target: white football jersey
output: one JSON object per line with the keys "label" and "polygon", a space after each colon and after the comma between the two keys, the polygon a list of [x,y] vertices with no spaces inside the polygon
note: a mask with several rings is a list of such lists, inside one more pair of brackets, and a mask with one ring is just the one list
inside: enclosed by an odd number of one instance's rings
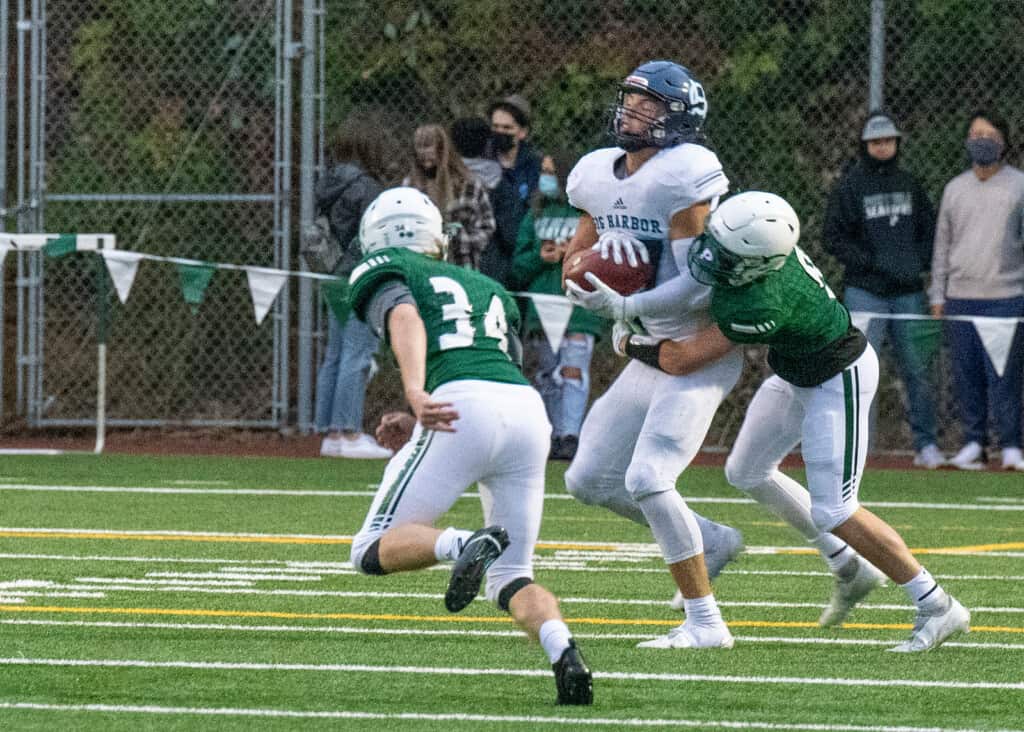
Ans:
{"label": "white football jersey", "polygon": [[672,252],[669,243],[669,227],[673,215],[703,201],[712,201],[728,191],[729,182],[715,153],[701,145],[683,144],[661,150],[630,176],[619,178],[615,172],[616,163],[626,152],[620,148],[604,148],[589,153],[580,160],[569,175],[566,188],[570,204],[592,216],[599,235],[606,231],[625,231],[646,242],[659,242],[662,250],[655,279],[656,286],[676,276],[684,278],[686,295],[680,299],[678,315],[657,318],[643,317],[641,321],[648,333],[659,338],[681,339],[691,335],[712,322],[707,311],[710,301],[710,288],[693,279],[686,264],[687,251]]}

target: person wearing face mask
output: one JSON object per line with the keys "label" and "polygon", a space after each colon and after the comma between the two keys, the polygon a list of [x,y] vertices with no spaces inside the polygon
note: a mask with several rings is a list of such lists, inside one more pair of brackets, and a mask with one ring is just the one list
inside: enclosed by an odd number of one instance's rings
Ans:
{"label": "person wearing face mask", "polygon": [[[850,311],[889,314],[928,314],[924,277],[931,265],[936,213],[919,179],[899,165],[902,134],[892,117],[880,111],[871,111],[861,131],[860,159],[845,171],[830,194],[823,227],[825,248],[844,265],[845,304]],[[878,354],[887,339],[893,348],[907,392],[907,410],[915,451],[914,465],[934,470],[946,462],[937,445],[934,368],[939,332],[935,323],[928,321],[873,318],[864,332]],[[872,404],[871,431],[874,438],[877,404]]]}
{"label": "person wearing face mask", "polygon": [[448,262],[479,271],[483,252],[488,246],[495,229],[495,221],[487,190],[483,183],[467,169],[444,128],[434,123],[417,127],[414,133],[414,157],[412,169],[404,180],[403,185],[414,187],[427,195],[442,212],[444,223],[449,230]]}
{"label": "person wearing face mask", "polygon": [[[533,301],[529,299],[524,320],[527,346],[536,354],[537,366],[532,381],[542,397],[553,428],[549,458],[555,460],[571,460],[576,452],[581,427],[589,396],[589,369],[595,341],[603,330],[603,320],[582,307],[574,307],[557,353],[552,349],[543,329]],[[575,161],[562,154],[543,156],[537,190],[531,197],[529,210],[521,222],[509,276],[509,283],[512,289],[561,296],[561,263],[567,243],[575,232],[581,213],[568,203],[563,184]]]}
{"label": "person wearing face mask", "polygon": [[[968,120],[965,145],[972,167],[951,180],[945,187],[941,201],[934,243],[931,286],[929,294],[933,316],[980,316],[1004,318],[1024,318],[1024,172],[1005,162],[1011,139],[1006,121],[992,110],[978,110]],[[1002,370],[997,370],[994,357],[990,357],[974,323],[968,320],[949,320],[945,327],[950,349],[954,393],[961,423],[963,448],[949,461],[959,469],[977,470],[986,466],[990,415],[1002,450],[1002,469],[1024,471],[1024,458],[1021,451],[1022,382],[1024,378],[1024,329],[1018,321]]]}
{"label": "person wearing face mask", "polygon": [[529,208],[530,198],[537,188],[540,171],[540,159],[527,140],[530,130],[530,106],[524,98],[518,95],[511,95],[491,104],[488,111],[491,127],[491,153],[502,168],[501,180],[491,193],[491,197],[497,229],[490,245],[482,256],[481,271],[506,285],[520,225]]}

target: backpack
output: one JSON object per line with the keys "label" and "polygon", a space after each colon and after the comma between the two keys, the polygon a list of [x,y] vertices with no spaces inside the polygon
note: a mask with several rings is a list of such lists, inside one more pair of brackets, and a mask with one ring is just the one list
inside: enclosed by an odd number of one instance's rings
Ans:
{"label": "backpack", "polygon": [[299,254],[310,271],[323,274],[333,274],[343,256],[342,247],[332,233],[329,220],[326,214],[320,214],[304,229],[300,238]]}

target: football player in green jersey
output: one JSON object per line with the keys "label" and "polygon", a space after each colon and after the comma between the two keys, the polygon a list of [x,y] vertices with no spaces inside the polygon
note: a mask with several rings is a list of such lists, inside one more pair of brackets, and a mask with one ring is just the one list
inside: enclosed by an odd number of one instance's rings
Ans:
{"label": "football player in green jersey", "polygon": [[[719,328],[719,337],[735,343],[768,344],[768,363],[776,372],[763,383],[752,400],[726,466],[726,476],[732,485],[754,493],[771,491],[782,508],[789,500],[794,514],[806,511],[807,491],[777,469],[782,459],[800,442],[807,475],[811,518],[816,528],[840,537],[894,582],[902,586],[916,606],[917,616],[910,638],[890,650],[901,652],[927,651],[969,627],[970,613],[944,590],[916,560],[898,533],[879,517],[858,504],[858,491],[866,456],[869,408],[878,384],[878,361],[875,353],[807,255],[798,247],[799,221],[789,203],[774,194],[753,191],[736,195],[723,202],[709,217],[705,231],[691,246],[687,264],[695,278],[712,286],[711,313]],[[834,598],[830,613],[843,598]]]}
{"label": "football player in green jersey", "polygon": [[[528,383],[518,368],[518,309],[509,294],[495,281],[476,272],[445,263],[441,215],[430,199],[414,188],[402,187],[384,191],[366,210],[359,229],[364,258],[349,277],[352,310],[376,332],[387,337],[398,364],[405,395],[418,421],[411,438],[389,463],[362,527],[352,541],[351,562],[363,574],[380,575],[425,568],[445,560],[455,561],[444,600],[448,610],[456,613],[471,603],[486,576],[486,596],[504,610],[542,646],[553,664],[559,704],[592,704],[592,676],[561,615],[555,595],[533,581],[532,559],[543,508],[545,468],[551,429],[540,395]],[[487,527],[474,532],[450,527],[440,531],[433,525],[474,482],[478,484]]]}

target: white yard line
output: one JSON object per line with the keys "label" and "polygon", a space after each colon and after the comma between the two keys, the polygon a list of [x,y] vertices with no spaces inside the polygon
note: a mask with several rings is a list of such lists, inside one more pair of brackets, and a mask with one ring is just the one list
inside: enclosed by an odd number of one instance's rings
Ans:
{"label": "white yard line", "polygon": [[[49,491],[79,493],[118,493],[202,495],[289,496],[324,497],[367,497],[375,495],[376,490],[271,489],[237,488],[195,488],[168,486],[87,486],[10,483],[0,483],[0,491]],[[952,503],[873,501],[863,501],[862,505],[869,507],[947,510],[996,511],[1024,511],[1024,503],[1016,503],[1012,500],[986,498],[978,498],[979,503]],[[741,497],[686,497],[687,503],[702,504],[755,504],[752,499]],[[561,492],[545,494],[546,500],[573,500],[570,495]],[[479,498],[480,494],[475,492],[463,493],[462,498]]]}
{"label": "white yard line", "polygon": [[[138,659],[8,658],[0,658],[0,666],[21,666],[175,669],[230,671],[288,671],[322,673],[368,673],[461,676],[475,676],[550,677],[550,669],[474,668],[345,664],[271,663],[214,661],[154,661]],[[686,682],[770,685],[872,687],[897,687],[923,689],[954,689],[1024,691],[1024,682],[927,680],[917,679],[760,676],[597,671],[593,678],[608,681],[633,681]]]}
{"label": "white yard line", "polygon": [[91,704],[47,704],[28,702],[0,702],[0,709],[63,712],[90,712],[108,714],[148,714],[152,715],[322,719],[457,722],[473,724],[478,727],[483,723],[520,724],[532,727],[540,724],[563,725],[576,728],[590,726],[631,727],[667,727],[671,728],[775,730],[791,732],[806,730],[813,732],[1023,732],[1019,730],[979,730],[960,728],[858,725],[825,723],[787,723],[698,719],[663,719],[522,715],[491,715],[462,713],[372,712],[341,710],[304,710],[261,708],[236,708],[182,707]]}
{"label": "white yard line", "polygon": [[[310,633],[394,636],[502,637],[527,637],[524,632],[517,630],[502,630],[394,628],[340,626],[284,625],[256,625],[209,623],[122,622],[116,621],[75,621],[14,618],[0,620],[0,625],[25,626],[59,626],[101,628],[175,630],[183,632],[204,631],[258,633]],[[894,640],[884,639],[763,636],[735,635],[736,640],[742,643],[759,643],[785,645],[861,646],[893,646]],[[609,640],[645,640],[653,637],[651,633],[593,632],[574,632],[573,636],[578,639],[602,641]],[[943,647],[957,647],[984,650],[1024,651],[1024,643],[1000,643],[947,641]]]}

